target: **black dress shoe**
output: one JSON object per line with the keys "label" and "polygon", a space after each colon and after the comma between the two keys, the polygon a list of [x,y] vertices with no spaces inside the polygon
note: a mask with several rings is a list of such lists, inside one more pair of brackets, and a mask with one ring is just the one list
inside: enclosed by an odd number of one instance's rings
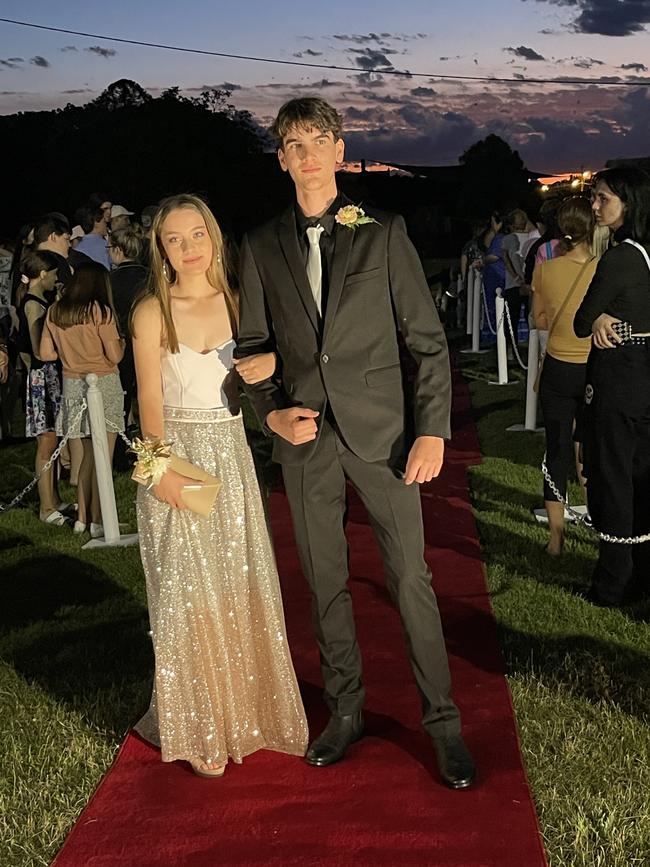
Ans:
{"label": "black dress shoe", "polygon": [[319,767],[329,766],[343,758],[350,744],[358,740],[363,735],[363,714],[359,711],[349,715],[332,715],[326,727],[322,733],[312,744],[307,752],[305,759],[308,764]]}
{"label": "black dress shoe", "polygon": [[476,778],[476,769],[471,756],[461,736],[455,735],[445,738],[438,738],[433,740],[440,774],[445,784],[454,789],[462,789],[470,787]]}

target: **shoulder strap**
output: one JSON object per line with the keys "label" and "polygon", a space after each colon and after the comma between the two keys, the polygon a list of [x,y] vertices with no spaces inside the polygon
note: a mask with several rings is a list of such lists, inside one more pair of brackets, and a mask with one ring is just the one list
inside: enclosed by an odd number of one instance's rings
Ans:
{"label": "shoulder strap", "polygon": [[594,257],[592,257],[585,262],[584,262],[577,275],[570,289],[555,316],[549,328],[548,333],[547,344],[551,336],[556,325],[569,302],[580,280],[588,265],[593,261]]}
{"label": "shoulder strap", "polygon": [[650,256],[645,248],[640,243],[628,238],[623,241],[623,243],[627,243],[637,248],[642,254],[650,270]]}

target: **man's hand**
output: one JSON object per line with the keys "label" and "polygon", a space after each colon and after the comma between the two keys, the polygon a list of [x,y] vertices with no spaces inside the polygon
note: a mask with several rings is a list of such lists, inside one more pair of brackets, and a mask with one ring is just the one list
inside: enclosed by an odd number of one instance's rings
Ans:
{"label": "man's hand", "polygon": [[438,476],[442,468],[444,453],[444,441],[441,437],[429,436],[418,436],[415,441],[409,453],[404,480],[408,486],[414,482],[421,483],[427,482]]}
{"label": "man's hand", "polygon": [[305,407],[292,407],[287,409],[271,411],[266,418],[266,424],[272,431],[293,445],[300,445],[315,439],[317,434],[317,425],[315,419],[319,416],[318,412]]}
{"label": "man's hand", "polygon": [[603,312],[592,324],[593,341],[595,346],[600,349],[610,349],[621,343],[621,339],[612,328],[612,325],[622,321]]}

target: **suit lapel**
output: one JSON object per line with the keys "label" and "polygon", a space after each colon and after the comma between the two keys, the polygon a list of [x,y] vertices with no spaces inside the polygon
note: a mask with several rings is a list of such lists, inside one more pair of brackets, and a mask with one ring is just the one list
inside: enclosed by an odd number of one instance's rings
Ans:
{"label": "suit lapel", "polygon": [[354,238],[355,230],[335,223],[335,240],[331,271],[329,279],[329,286],[323,330],[323,342],[325,341],[328,331],[335,316],[341,296],[344,282],[347,271]]}
{"label": "suit lapel", "polygon": [[308,279],[304,262],[298,243],[295,214],[293,205],[281,216],[278,227],[278,235],[281,248],[306,312],[316,332],[319,332],[319,316]]}

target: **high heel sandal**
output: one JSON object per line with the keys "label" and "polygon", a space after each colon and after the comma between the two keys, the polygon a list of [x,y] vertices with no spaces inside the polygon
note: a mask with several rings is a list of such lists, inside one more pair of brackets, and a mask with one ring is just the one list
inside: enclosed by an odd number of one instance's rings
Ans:
{"label": "high heel sandal", "polygon": [[212,763],[200,758],[188,759],[194,773],[200,777],[209,778],[216,778],[221,777],[224,775],[226,767],[226,763],[210,769],[207,765]]}

